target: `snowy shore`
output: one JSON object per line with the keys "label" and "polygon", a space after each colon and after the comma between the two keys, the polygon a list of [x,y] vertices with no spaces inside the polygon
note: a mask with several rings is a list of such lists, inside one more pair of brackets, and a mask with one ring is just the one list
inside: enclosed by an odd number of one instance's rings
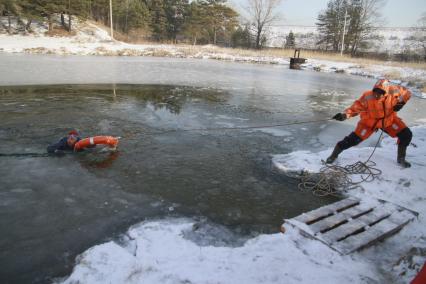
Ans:
{"label": "snowy shore", "polygon": [[[426,259],[426,206],[426,180],[424,173],[426,166],[426,126],[413,127],[414,138],[413,142],[418,147],[409,147],[408,159],[414,165],[409,169],[401,169],[395,162],[396,148],[395,141],[387,136],[382,142],[373,159],[383,172],[379,180],[363,184],[363,189],[352,190],[349,194],[364,199],[380,198],[417,211],[420,215],[398,233],[378,245],[350,255],[342,256],[321,243],[301,236],[297,230],[289,227],[285,234],[261,235],[236,247],[197,242],[195,237],[202,228],[194,225],[197,221],[186,219],[172,219],[147,221],[134,226],[125,234],[120,242],[111,241],[91,248],[77,258],[74,270],[68,278],[60,280],[64,283],[145,283],[409,283],[421,268]],[[300,151],[273,157],[273,165],[284,172],[299,172],[303,170],[317,172],[321,166],[320,160],[325,158],[332,149],[316,153]],[[371,147],[361,147],[346,151],[339,158],[339,164],[345,164],[367,158],[372,151]],[[209,232],[205,232],[204,237],[210,237]]]}
{"label": "snowy shore", "polygon": [[[107,32],[92,23],[82,24],[76,24],[76,35],[68,37],[53,37],[45,36],[46,29],[39,25],[32,35],[14,35],[0,34],[0,52],[15,53],[68,55],[113,56],[151,56],[179,58],[211,59],[238,62],[285,65],[289,65],[289,58],[277,56],[256,56],[245,54],[236,54],[229,49],[219,48],[212,45],[200,46],[156,44],[130,44],[112,40]],[[342,73],[373,78],[392,77],[398,77],[397,82],[410,87],[416,96],[426,98],[426,93],[422,93],[425,87],[426,70],[407,67],[398,67],[385,64],[381,65],[369,64],[363,65],[347,62],[340,62],[308,58],[306,63],[302,65],[302,69],[324,72]]]}

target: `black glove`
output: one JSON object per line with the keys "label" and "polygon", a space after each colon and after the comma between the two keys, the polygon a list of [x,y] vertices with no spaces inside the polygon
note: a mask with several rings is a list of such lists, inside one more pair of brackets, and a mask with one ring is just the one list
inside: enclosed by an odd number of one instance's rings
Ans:
{"label": "black glove", "polygon": [[398,102],[393,108],[394,111],[397,112],[402,109],[402,107],[406,104],[403,102]]}
{"label": "black glove", "polygon": [[343,121],[346,120],[347,116],[345,113],[338,113],[331,118],[339,121]]}

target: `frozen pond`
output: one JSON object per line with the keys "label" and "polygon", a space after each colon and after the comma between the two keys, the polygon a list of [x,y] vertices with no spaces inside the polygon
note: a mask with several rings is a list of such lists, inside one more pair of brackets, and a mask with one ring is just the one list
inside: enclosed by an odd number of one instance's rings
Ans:
{"label": "frozen pond", "polygon": [[[227,233],[212,238],[229,245],[239,245],[238,238],[277,231],[283,219],[331,202],[333,198],[321,198],[297,190],[297,181],[274,172],[271,168],[270,155],[304,149],[323,150],[350,132],[355,121],[340,123],[323,121],[350,104],[352,100],[373,84],[373,80],[348,76],[287,70],[284,66],[268,66],[201,60],[187,60],[149,58],[75,57],[0,55],[0,159],[0,276],[1,282],[28,282],[43,283],[54,277],[63,276],[70,272],[75,256],[89,247],[125,232],[129,226],[142,220],[178,216],[197,218],[206,222],[223,226]],[[119,151],[115,153],[93,151],[60,157],[43,156],[46,146],[60,138],[71,128],[78,128],[83,136],[104,135],[122,136]],[[401,114],[411,124],[425,117],[420,111],[426,102],[415,98]],[[307,124],[272,128],[203,131],[199,129],[242,127],[291,123],[295,121],[319,121]]]}

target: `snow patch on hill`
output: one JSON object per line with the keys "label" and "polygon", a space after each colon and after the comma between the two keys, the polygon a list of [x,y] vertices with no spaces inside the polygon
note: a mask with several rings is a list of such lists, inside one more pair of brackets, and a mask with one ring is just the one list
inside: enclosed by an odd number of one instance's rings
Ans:
{"label": "snow patch on hill", "polygon": [[[410,27],[405,28],[379,27],[381,28],[376,28],[372,36],[367,41],[369,48],[362,50],[365,51],[393,54],[401,53],[405,50],[409,49],[420,53],[424,52],[421,39],[426,36],[426,32],[420,28]],[[286,42],[286,38],[290,32],[294,32],[296,47],[307,49],[316,49],[318,41],[320,40],[319,34],[316,26],[295,26],[289,25],[287,26],[282,25],[278,26],[274,26],[269,29],[269,39],[267,45],[273,47],[284,47]]]}

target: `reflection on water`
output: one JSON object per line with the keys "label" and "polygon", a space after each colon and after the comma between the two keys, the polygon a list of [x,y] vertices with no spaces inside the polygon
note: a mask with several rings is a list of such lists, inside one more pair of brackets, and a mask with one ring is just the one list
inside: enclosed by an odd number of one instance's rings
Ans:
{"label": "reflection on water", "polygon": [[[116,150],[111,151],[107,148],[103,148],[103,149],[107,149],[107,151],[91,151],[90,150],[92,149],[87,149],[85,152],[76,153],[83,167],[92,167],[100,169],[105,169],[111,167],[111,166],[115,160],[119,157],[120,153],[120,151]],[[90,151],[88,154],[87,151]]]}

